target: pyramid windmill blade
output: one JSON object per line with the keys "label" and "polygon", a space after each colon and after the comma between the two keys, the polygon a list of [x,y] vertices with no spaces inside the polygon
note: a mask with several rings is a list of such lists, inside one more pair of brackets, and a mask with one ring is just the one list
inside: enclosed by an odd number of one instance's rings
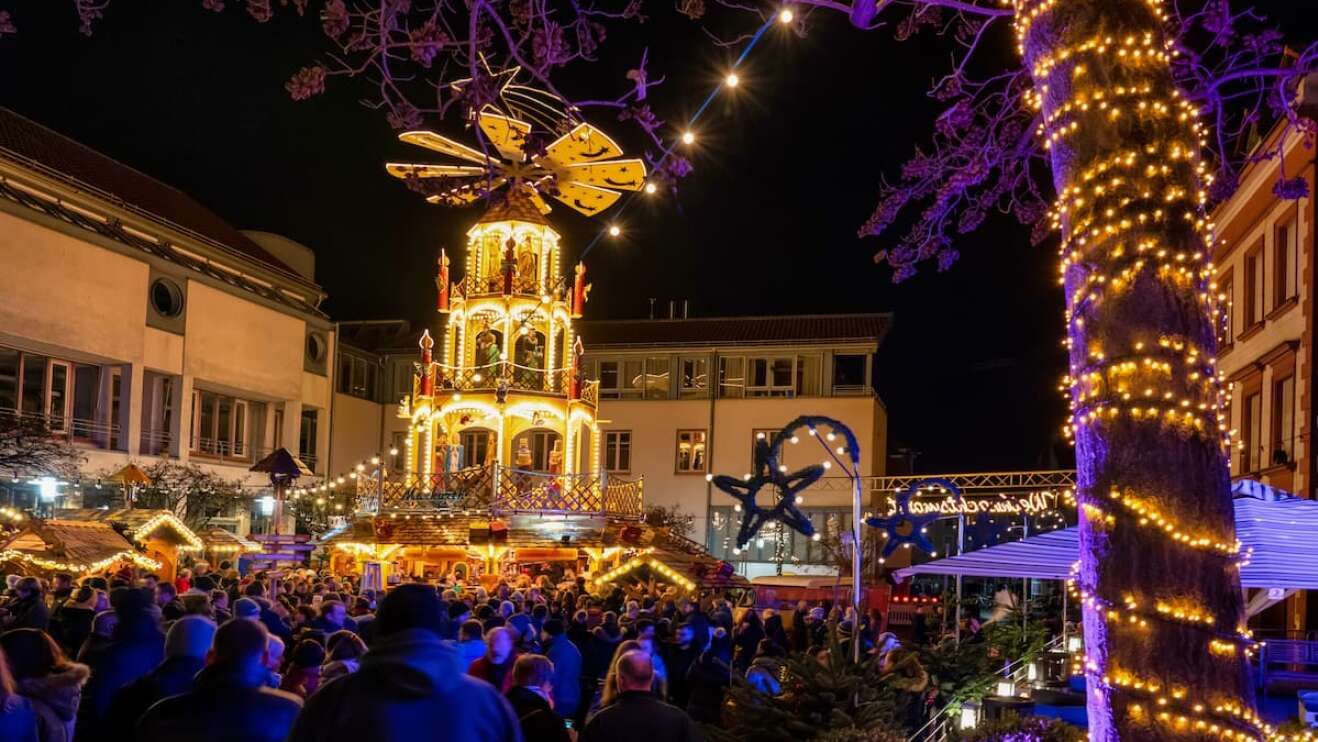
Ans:
{"label": "pyramid windmill blade", "polygon": [[620,147],[609,137],[601,131],[588,123],[583,122],[575,127],[567,134],[560,137],[546,147],[546,154],[540,160],[552,167],[564,168],[570,165],[614,158],[622,154]]}
{"label": "pyramid windmill blade", "polygon": [[568,181],[560,181],[557,185],[558,191],[555,198],[587,216],[592,216],[609,207],[621,196],[619,192],[583,183]]}
{"label": "pyramid windmill blade", "polygon": [[460,185],[446,191],[428,196],[425,201],[434,204],[441,204],[459,206],[473,203],[482,198],[487,194],[503,186],[507,181],[507,177],[497,177],[487,182],[484,178]]}
{"label": "pyramid windmill blade", "polygon": [[646,168],[642,159],[626,159],[571,165],[564,170],[562,179],[571,182],[582,183],[605,188],[637,191],[644,187]]}
{"label": "pyramid windmill blade", "polygon": [[525,158],[523,146],[532,128],[531,124],[499,114],[487,109],[481,112],[478,117],[478,124],[485,135],[503,157],[513,162],[522,162]]}
{"label": "pyramid windmill blade", "polygon": [[427,178],[480,176],[486,173],[486,168],[475,166],[453,165],[414,164],[406,163],[386,163],[386,171],[395,177],[405,179],[410,177]]}
{"label": "pyramid windmill blade", "polygon": [[399,140],[468,161],[483,164],[492,161],[497,162],[496,158],[488,157],[484,152],[472,148],[430,131],[412,131],[399,134]]}
{"label": "pyramid windmill blade", "polygon": [[542,215],[550,213],[552,209],[542,196],[535,185],[527,184],[524,189],[532,203],[533,203]]}

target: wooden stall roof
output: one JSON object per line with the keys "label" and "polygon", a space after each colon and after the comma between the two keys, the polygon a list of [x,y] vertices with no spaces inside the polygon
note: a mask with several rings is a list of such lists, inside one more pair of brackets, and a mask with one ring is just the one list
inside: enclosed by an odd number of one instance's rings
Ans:
{"label": "wooden stall roof", "polygon": [[[404,512],[357,517],[343,530],[322,541],[323,545],[349,544],[419,546],[471,546],[471,528],[491,521],[490,517],[474,515]],[[635,537],[636,531],[628,532],[628,528],[645,529],[635,524],[610,521],[601,528],[574,529],[568,543],[563,543],[559,535],[530,528],[514,527],[512,520],[502,519],[508,526],[506,537],[494,542],[512,548],[550,548],[561,547],[596,548],[610,546],[645,545],[623,543],[624,537]],[[474,545],[484,545],[489,540],[479,536]]]}
{"label": "wooden stall roof", "polygon": [[[615,544],[627,548],[645,548],[649,550],[639,554],[627,563],[636,562],[636,568],[644,567],[647,561],[653,559],[679,575],[693,582],[697,587],[706,589],[717,588],[750,587],[750,583],[743,575],[737,574],[729,564],[713,556],[699,543],[661,528],[657,529],[642,525],[634,526],[628,531],[624,523],[622,543]],[[635,529],[639,529],[639,536]]]}
{"label": "wooden stall roof", "polygon": [[207,550],[250,551],[259,551],[261,547],[255,542],[237,535],[226,529],[216,526],[211,526],[200,530],[197,534]]}
{"label": "wooden stall roof", "polygon": [[71,509],[57,511],[57,517],[63,520],[104,522],[123,529],[134,540],[141,542],[148,538],[156,538],[183,548],[200,549],[204,545],[198,535],[172,513],[163,509],[123,509],[113,510],[91,509]]}
{"label": "wooden stall roof", "polygon": [[24,561],[44,569],[61,569],[76,572],[75,566],[92,566],[121,559],[142,559],[130,542],[107,522],[79,520],[32,520],[27,527],[13,535],[0,546],[0,560],[13,559]]}

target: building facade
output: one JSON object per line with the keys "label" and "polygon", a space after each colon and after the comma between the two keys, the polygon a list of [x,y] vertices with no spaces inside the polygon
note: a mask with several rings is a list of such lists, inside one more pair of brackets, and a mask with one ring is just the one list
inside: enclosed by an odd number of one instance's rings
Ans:
{"label": "building facade", "polygon": [[[738,564],[749,577],[784,570],[800,573],[832,569],[819,542],[770,526],[746,550],[732,553],[739,517],[730,498],[712,486],[706,475],[751,473],[755,441],[773,434],[800,415],[821,415],[838,419],[853,429],[862,447],[861,476],[883,476],[887,451],[887,412],[874,390],[874,357],[892,322],[891,314],[766,317],[740,317],[580,322],[587,377],[599,380],[602,461],[607,474],[644,478],[646,506],[674,507],[693,519],[692,538],[704,542],[714,555]],[[847,530],[851,522],[851,492],[846,486],[815,486],[802,508],[822,534]],[[804,444],[783,452],[783,463],[792,470],[822,461],[825,453]]]}
{"label": "building facade", "polygon": [[[1219,370],[1230,383],[1230,421],[1236,437],[1231,459],[1232,479],[1251,478],[1310,499],[1314,497],[1318,466],[1313,443],[1318,424],[1314,397],[1315,243],[1314,158],[1312,141],[1292,132],[1283,142],[1278,128],[1255,151],[1280,150],[1282,156],[1256,161],[1244,171],[1237,193],[1213,214],[1220,239],[1214,256],[1217,289],[1223,310],[1219,328]],[[1318,612],[1318,596],[1302,591],[1262,613],[1255,625],[1273,632],[1303,632]],[[1296,200],[1278,198],[1273,189],[1283,173],[1287,179],[1300,177],[1307,183],[1309,196]]]}
{"label": "building facade", "polygon": [[[308,248],[274,234],[239,231],[187,195],[15,113],[0,108],[0,374],[0,415],[38,416],[85,453],[84,477],[92,478],[134,461],[147,465],[162,458],[196,463],[227,479],[241,479],[255,491],[266,482],[247,468],[275,447],[288,447],[320,474],[329,448],[329,415],[333,385],[334,329],[319,306],[325,295],[314,280],[314,256]],[[235,529],[247,528],[246,513],[233,513]]]}

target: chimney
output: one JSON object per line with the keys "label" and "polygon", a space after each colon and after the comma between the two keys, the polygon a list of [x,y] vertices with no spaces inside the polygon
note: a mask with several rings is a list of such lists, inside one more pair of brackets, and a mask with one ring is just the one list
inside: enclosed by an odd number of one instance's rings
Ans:
{"label": "chimney", "polygon": [[670,320],[676,318],[676,300],[670,300],[669,305],[669,313],[668,317]]}
{"label": "chimney", "polygon": [[682,306],[682,318],[686,320],[689,316],[689,299],[683,299]]}

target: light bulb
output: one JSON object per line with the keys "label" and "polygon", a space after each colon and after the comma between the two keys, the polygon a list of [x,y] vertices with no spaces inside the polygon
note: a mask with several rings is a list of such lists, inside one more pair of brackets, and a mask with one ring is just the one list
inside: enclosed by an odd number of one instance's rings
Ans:
{"label": "light bulb", "polygon": [[657,186],[652,182],[647,182],[644,187],[644,193],[652,195],[657,192]]}
{"label": "light bulb", "polygon": [[737,87],[739,83],[739,76],[735,73],[729,73],[725,79],[725,85],[728,87]]}
{"label": "light bulb", "polygon": [[689,145],[694,143],[695,139],[694,133],[688,130],[681,135],[681,141],[685,144]]}
{"label": "light bulb", "polygon": [[787,24],[791,23],[794,19],[794,12],[789,8],[785,8],[778,14],[778,19],[780,23]]}
{"label": "light bulb", "polygon": [[390,455],[393,456],[397,456],[399,452],[397,448],[392,446],[389,450]]}
{"label": "light bulb", "polygon": [[611,237],[617,237],[621,235],[621,230],[619,226],[615,225],[611,225],[608,229],[608,232]]}

